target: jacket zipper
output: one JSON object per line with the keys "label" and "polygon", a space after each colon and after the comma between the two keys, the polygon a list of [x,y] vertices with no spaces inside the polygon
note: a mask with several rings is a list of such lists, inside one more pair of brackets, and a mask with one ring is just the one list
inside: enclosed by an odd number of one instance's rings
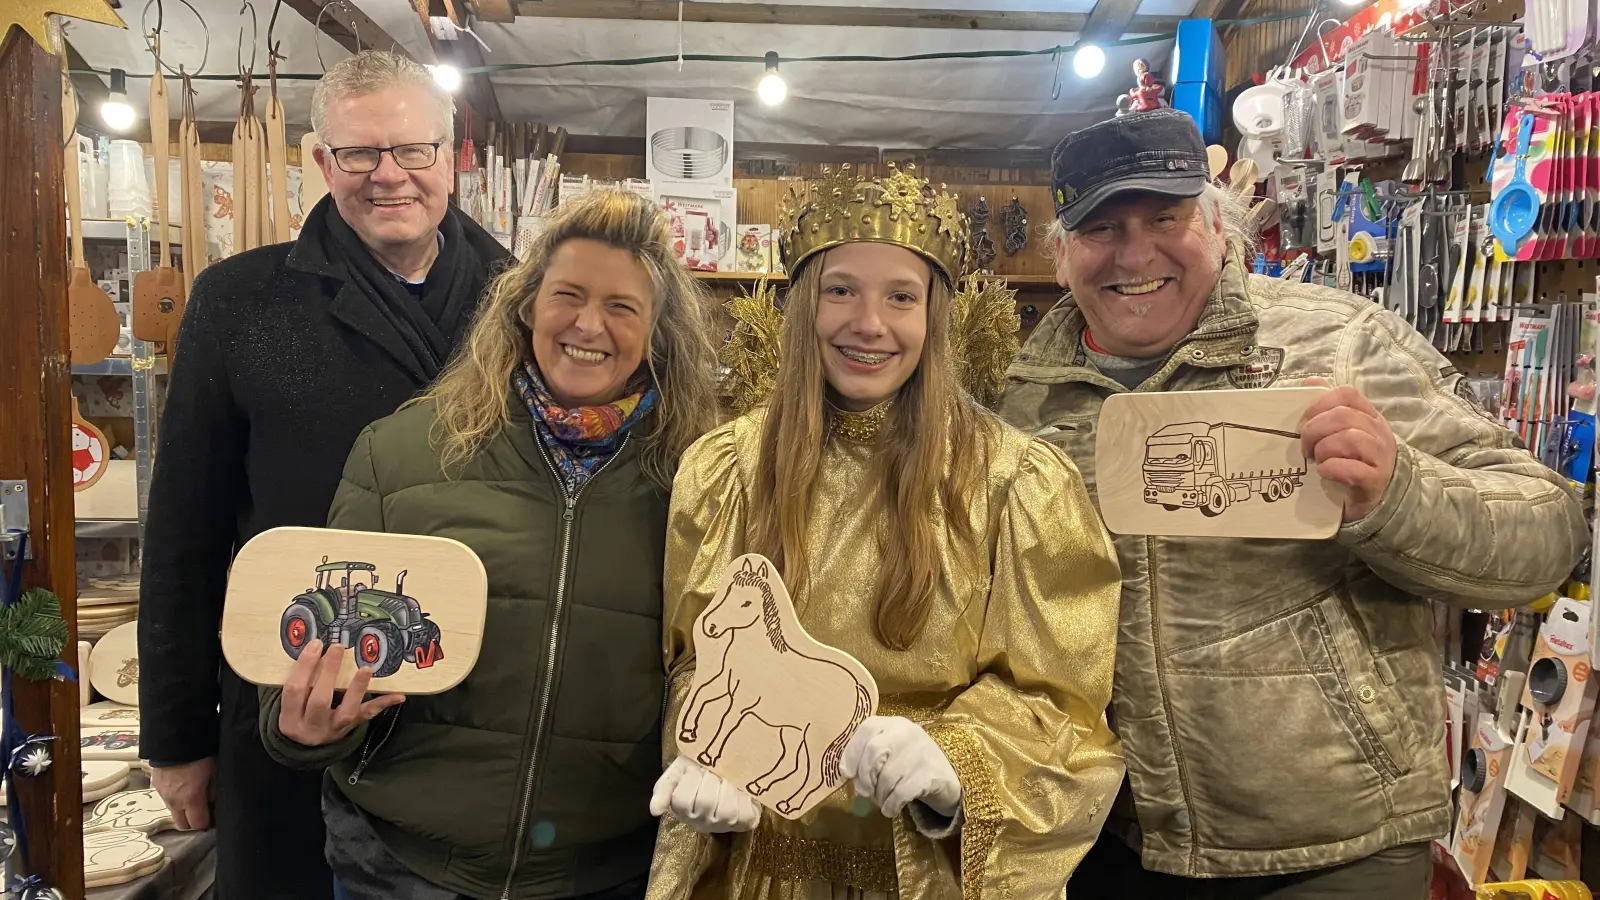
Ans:
{"label": "jacket zipper", "polygon": [[351,785],[356,785],[372,757],[390,737],[399,717],[399,710],[395,709],[389,713],[388,725],[382,737],[374,744],[370,733],[360,761],[346,781]]}
{"label": "jacket zipper", "polygon": [[631,434],[626,434],[616,452],[599,467],[578,490],[576,496],[567,496],[562,478],[537,432],[534,438],[558,488],[566,499],[562,517],[562,548],[555,601],[553,609],[544,683],[541,688],[532,749],[525,781],[512,857],[501,899],[511,900],[511,892],[525,837],[541,744],[541,738],[548,712],[556,663],[570,558],[572,531],[577,504],[589,486],[626,450]]}

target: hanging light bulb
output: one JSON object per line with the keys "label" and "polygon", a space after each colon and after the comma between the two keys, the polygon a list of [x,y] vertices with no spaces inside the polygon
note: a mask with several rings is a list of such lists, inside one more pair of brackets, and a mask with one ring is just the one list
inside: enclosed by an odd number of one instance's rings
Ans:
{"label": "hanging light bulb", "polygon": [[778,72],[779,57],[776,52],[769,51],[765,55],[765,73],[758,84],[758,95],[765,105],[774,106],[780,104],[786,98],[787,90],[786,84]]}
{"label": "hanging light bulb", "polygon": [[1095,44],[1078,44],[1073,48],[1072,59],[1074,72],[1079,78],[1088,79],[1096,77],[1103,70],[1106,60],[1104,51]]}
{"label": "hanging light bulb", "polygon": [[101,118],[108,128],[116,132],[125,132],[132,128],[136,118],[135,110],[128,102],[126,94],[126,70],[113,68],[110,72],[110,92],[108,97],[102,104],[100,110]]}
{"label": "hanging light bulb", "polygon": [[459,90],[462,82],[461,72],[454,66],[447,64],[439,64],[431,67],[435,81],[445,91],[453,93]]}

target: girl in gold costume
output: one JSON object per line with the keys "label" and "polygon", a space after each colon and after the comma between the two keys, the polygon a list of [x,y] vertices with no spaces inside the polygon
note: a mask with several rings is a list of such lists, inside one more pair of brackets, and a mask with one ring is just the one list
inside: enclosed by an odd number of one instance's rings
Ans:
{"label": "girl in gold costume", "polygon": [[[1099,831],[1123,775],[1120,751],[1103,715],[1110,698],[1120,592],[1118,560],[1075,468],[1058,449],[1004,426],[973,395],[992,397],[1016,339],[1013,298],[997,286],[958,292],[969,228],[951,197],[892,165],[885,179],[857,179],[846,166],[812,187],[809,200],[785,205],[780,246],[792,280],[780,326],[770,306],[744,297],[733,365],[745,414],[704,437],[683,457],[671,500],[665,580],[665,657],[671,692],[663,731],[670,765],[657,785],[651,809],[663,817],[648,895],[651,900],[744,900],[1056,898]],[[692,628],[727,565],[746,552],[762,553],[779,567],[805,629],[818,641],[853,654],[876,679],[882,702],[848,741],[840,770],[852,783],[797,822],[766,813],[739,788],[676,753],[676,722],[695,668]]]}

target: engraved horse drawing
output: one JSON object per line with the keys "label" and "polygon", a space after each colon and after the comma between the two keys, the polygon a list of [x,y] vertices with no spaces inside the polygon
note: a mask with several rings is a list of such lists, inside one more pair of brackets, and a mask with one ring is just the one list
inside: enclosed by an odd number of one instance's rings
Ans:
{"label": "engraved horse drawing", "polygon": [[[710,741],[696,756],[701,765],[716,766],[733,734],[752,720],[777,732],[783,751],[770,769],[744,786],[749,795],[759,797],[802,771],[805,777],[798,788],[774,805],[784,815],[800,810],[817,791],[834,789],[841,780],[840,761],[847,741],[871,710],[871,696],[847,669],[829,660],[810,657],[789,646],[783,634],[779,610],[765,563],[755,570],[748,559],[701,621],[705,637],[724,640],[719,659],[702,659],[702,671],[716,671],[694,689],[680,721],[680,740],[690,743],[696,742],[707,705],[729,697],[729,706],[715,725]],[[798,691],[808,698],[838,698],[833,702],[815,702],[814,709],[828,711],[819,719],[807,721],[793,700]],[[780,684],[787,689],[781,694],[763,692]],[[783,673],[776,683],[771,673]]]}

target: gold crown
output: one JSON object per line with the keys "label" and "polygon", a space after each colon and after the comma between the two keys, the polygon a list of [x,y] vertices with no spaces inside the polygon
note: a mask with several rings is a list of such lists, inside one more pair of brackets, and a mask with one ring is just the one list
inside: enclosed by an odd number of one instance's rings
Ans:
{"label": "gold crown", "polygon": [[824,167],[822,179],[810,183],[809,198],[792,186],[780,207],[780,250],[787,271],[793,275],[805,260],[817,253],[842,244],[863,241],[895,244],[919,253],[937,266],[954,286],[964,273],[969,251],[969,223],[953,194],[934,190],[926,179],[917,179],[912,163],[901,169],[889,161],[889,176],[867,180],[857,177],[848,163],[835,170]]}

